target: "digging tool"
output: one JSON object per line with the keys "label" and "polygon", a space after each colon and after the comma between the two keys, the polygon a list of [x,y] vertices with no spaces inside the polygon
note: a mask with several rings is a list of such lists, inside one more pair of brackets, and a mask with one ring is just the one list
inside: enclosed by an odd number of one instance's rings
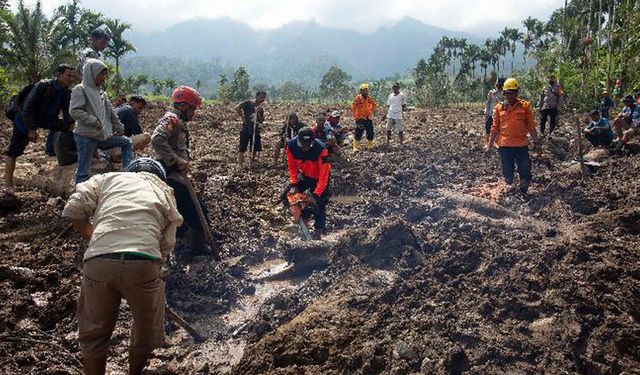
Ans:
{"label": "digging tool", "polygon": [[[577,121],[576,124],[577,135],[578,147],[578,153],[580,166],[581,178],[584,182],[585,176],[585,172],[584,155],[582,139],[582,127],[580,121]],[[575,116],[575,114],[576,110],[574,108],[573,112]]]}
{"label": "digging tool", "polygon": [[294,219],[298,224],[300,228],[303,238],[308,241],[313,240],[310,233],[305,222],[302,217],[303,210],[309,205],[309,195],[304,193],[288,193],[287,198],[289,205],[289,209]]}
{"label": "digging tool", "polygon": [[[203,212],[202,207],[200,201],[191,181],[186,175],[180,174],[179,182],[186,186],[196,211],[197,216],[201,223],[207,245],[211,248],[213,248],[213,238],[210,231],[209,226],[209,221]],[[214,255],[218,261],[220,259],[217,253]]]}
{"label": "digging tool", "polygon": [[165,305],[165,309],[166,317],[187,331],[193,338],[196,343],[203,343],[206,339],[192,326],[181,317],[166,304]]}

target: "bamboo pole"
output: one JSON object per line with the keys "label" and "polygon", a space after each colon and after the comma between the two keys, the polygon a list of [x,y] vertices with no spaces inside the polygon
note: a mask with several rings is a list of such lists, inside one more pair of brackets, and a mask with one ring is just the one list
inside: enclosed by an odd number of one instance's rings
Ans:
{"label": "bamboo pole", "polygon": [[615,15],[616,17],[615,8],[615,1],[611,1],[609,16],[608,23],[609,21],[608,39],[608,52],[607,75],[607,80],[606,84],[607,86],[607,90],[609,90],[611,85],[611,76],[612,62],[613,34],[613,30],[615,22]]}

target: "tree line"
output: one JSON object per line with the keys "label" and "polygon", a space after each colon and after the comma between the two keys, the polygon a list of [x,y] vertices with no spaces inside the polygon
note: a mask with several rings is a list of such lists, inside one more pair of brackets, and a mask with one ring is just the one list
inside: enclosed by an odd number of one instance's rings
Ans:
{"label": "tree line", "polygon": [[[513,75],[521,80],[525,96],[531,97],[540,90],[547,76],[552,74],[558,76],[574,107],[593,105],[602,90],[612,91],[617,80],[621,93],[640,90],[640,38],[640,0],[577,0],[565,2],[565,6],[554,11],[546,22],[530,16],[522,21],[522,28],[505,28],[494,38],[489,38],[481,45],[470,43],[464,38],[442,38],[427,58],[419,60],[413,71],[415,93],[422,104],[433,105],[472,100],[481,100],[498,76]],[[517,65],[516,51],[522,52],[522,63]],[[510,70],[506,70],[505,63],[510,56]]]}

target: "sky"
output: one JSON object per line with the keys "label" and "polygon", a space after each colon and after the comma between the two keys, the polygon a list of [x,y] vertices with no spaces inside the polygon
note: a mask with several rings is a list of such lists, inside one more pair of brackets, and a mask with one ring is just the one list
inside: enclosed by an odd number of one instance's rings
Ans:
{"label": "sky", "polygon": [[[178,22],[193,19],[219,18],[226,17],[243,22],[255,28],[273,29],[293,21],[304,20],[314,20],[324,26],[355,30],[361,32],[372,32],[383,26],[391,24],[405,17],[412,17],[427,24],[451,30],[485,34],[489,35],[506,27],[521,26],[521,21],[529,16],[546,20],[552,11],[563,6],[565,0],[400,0],[136,0],[82,0],[82,6],[101,12],[108,17],[121,19],[132,24],[135,31],[144,32],[162,30]],[[46,13],[51,13],[57,6],[69,2],[66,0],[40,0]],[[10,4],[15,8],[18,0],[10,0]],[[36,0],[24,0],[26,4],[33,4]]]}

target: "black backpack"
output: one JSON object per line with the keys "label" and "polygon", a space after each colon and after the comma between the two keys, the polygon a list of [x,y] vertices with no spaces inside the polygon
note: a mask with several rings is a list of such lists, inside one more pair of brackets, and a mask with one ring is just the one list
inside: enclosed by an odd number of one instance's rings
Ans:
{"label": "black backpack", "polygon": [[32,83],[22,88],[22,90],[17,94],[12,96],[5,110],[5,115],[9,120],[14,121],[16,116],[20,110],[21,107],[27,97],[34,87],[36,83]]}

